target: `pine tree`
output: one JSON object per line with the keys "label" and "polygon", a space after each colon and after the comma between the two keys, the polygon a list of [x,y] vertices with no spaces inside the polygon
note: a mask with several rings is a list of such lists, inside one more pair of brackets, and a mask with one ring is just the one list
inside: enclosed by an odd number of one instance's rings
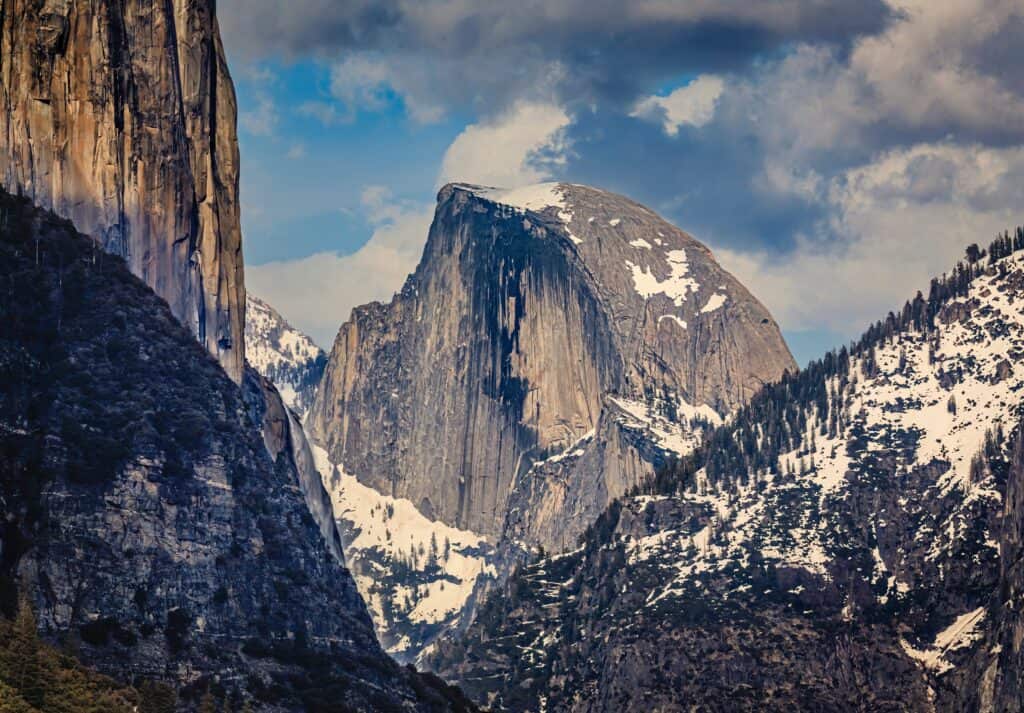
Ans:
{"label": "pine tree", "polygon": [[17,614],[13,624],[11,641],[8,650],[9,654],[6,663],[7,674],[6,679],[29,705],[43,707],[45,695],[45,684],[40,652],[40,646],[35,615],[27,595],[23,594],[19,598],[19,604]]}
{"label": "pine tree", "polygon": [[432,567],[437,565],[438,553],[438,545],[436,533],[432,531],[431,535],[430,542],[428,566]]}

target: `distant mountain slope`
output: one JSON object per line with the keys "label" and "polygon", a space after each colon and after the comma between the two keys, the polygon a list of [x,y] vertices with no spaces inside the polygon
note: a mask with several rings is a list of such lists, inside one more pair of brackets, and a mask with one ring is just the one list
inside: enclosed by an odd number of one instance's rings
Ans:
{"label": "distant mountain slope", "polygon": [[272,307],[250,293],[246,299],[246,359],[252,367],[275,385],[286,405],[302,419],[309,408],[323,374],[327,359],[326,354],[306,335],[293,327]]}
{"label": "distant mountain slope", "polygon": [[259,710],[436,710],[464,710],[457,693],[395,664],[381,651],[363,603],[347,570],[335,558],[307,504],[323,489],[318,478],[311,484],[295,459],[302,455],[276,393],[250,369],[241,390],[168,310],[167,304],[130,273],[122,260],[105,253],[66,223],[0,192],[0,581],[0,608],[10,616],[17,588],[31,596],[44,637],[73,644],[83,662],[117,678],[149,678],[175,683],[192,704],[205,687],[253,700]]}
{"label": "distant mountain slope", "polygon": [[[903,308],[871,328],[859,342],[767,387],[724,426],[711,432],[698,451],[607,510],[588,533],[582,549],[527,565],[484,605],[463,641],[441,644],[428,664],[496,710],[791,710],[960,710],[979,684],[978,670],[993,671],[991,655],[1011,643],[1017,605],[1005,603],[1020,584],[1016,564],[999,558],[1019,549],[1020,499],[1013,482],[1003,512],[1012,455],[1007,436],[1019,429],[1024,372],[1024,230],[995,242],[987,255],[972,247],[965,262]],[[1003,668],[987,679],[1008,682],[1021,675],[1017,653],[1001,658]],[[994,619],[1004,622],[1002,639],[985,641]]]}
{"label": "distant mountain slope", "polygon": [[412,661],[426,644],[458,627],[472,609],[479,589],[497,578],[495,547],[482,536],[426,518],[410,501],[381,494],[332,464],[324,451],[314,445],[313,449],[325,484],[332,496],[334,510],[348,565],[374,620],[381,643],[390,654],[402,661]]}
{"label": "distant mountain slope", "polygon": [[[326,452],[325,484],[336,490],[335,502],[353,501],[344,484],[360,484],[418,510],[420,526],[408,542],[369,545],[358,533],[379,524],[347,507],[348,560],[368,567],[360,576],[382,598],[377,621],[382,640],[413,656],[446,626],[461,620],[476,602],[476,595],[452,606],[483,572],[502,578],[520,550],[543,546],[552,552],[568,548],[611,500],[651,477],[655,469],[695,447],[705,426],[717,423],[765,383],[796,367],[772,317],[695,239],[629,199],[583,185],[543,184],[508,191],[455,184],[442,188],[422,261],[390,304],[362,305],[338,333],[322,382],[306,422],[311,441]],[[438,524],[457,530],[462,542],[481,541],[466,567],[390,553],[396,547],[428,551]],[[446,602],[441,620],[421,616],[441,599]]]}

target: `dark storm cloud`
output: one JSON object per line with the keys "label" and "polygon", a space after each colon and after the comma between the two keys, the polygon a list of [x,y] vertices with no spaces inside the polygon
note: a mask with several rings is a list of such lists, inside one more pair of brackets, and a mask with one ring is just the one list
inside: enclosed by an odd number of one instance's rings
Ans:
{"label": "dark storm cloud", "polygon": [[440,103],[501,103],[540,83],[563,102],[603,99],[629,101],[658,83],[688,72],[725,71],[741,66],[752,57],[801,40],[845,45],[854,37],[879,31],[892,16],[883,0],[776,0],[768,3],[737,0],[529,0],[520,3],[503,0],[351,0],[333,3],[329,0],[221,0],[219,13],[231,50],[236,56],[335,57],[360,53],[378,57],[397,73],[426,82]]}

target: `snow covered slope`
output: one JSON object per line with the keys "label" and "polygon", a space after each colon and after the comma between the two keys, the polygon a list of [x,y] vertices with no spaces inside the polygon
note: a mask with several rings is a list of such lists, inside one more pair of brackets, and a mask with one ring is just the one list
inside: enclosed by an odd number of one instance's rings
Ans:
{"label": "snow covered slope", "polygon": [[[696,239],[628,198],[588,186],[548,183],[509,190],[454,184],[442,187],[423,258],[402,289],[388,304],[374,303],[357,308],[337,336],[320,390],[307,419],[310,437],[365,484],[412,501],[426,516],[499,539],[506,530],[510,502],[521,485],[541,498],[533,509],[556,514],[560,494],[521,481],[533,465],[565,452],[591,431],[596,431],[589,466],[601,469],[600,490],[587,473],[564,469],[560,477],[580,492],[590,489],[590,506],[597,510],[651,475],[663,460],[647,460],[610,426],[620,409],[608,397],[635,403],[673,422],[677,412],[700,411],[723,417],[795,364],[770,313]],[[516,524],[522,539],[550,550],[571,546],[588,522],[566,510],[555,534],[545,522]],[[676,420],[669,429],[674,437],[687,438]],[[624,446],[604,451],[607,436]]]}
{"label": "snow covered slope", "polygon": [[497,710],[641,710],[729,702],[737,710],[958,710],[957,692],[972,684],[965,668],[983,642],[990,602],[998,597],[1000,524],[1010,454],[1005,443],[1020,421],[1024,370],[1024,254],[960,265],[951,275],[868,331],[861,341],[762,391],[724,426],[711,432],[699,451],[638,495],[621,499],[600,517],[580,551],[536,562],[483,607],[465,639],[442,647],[428,663]]}
{"label": "snow covered slope", "polygon": [[314,456],[333,501],[335,515],[342,538],[346,562],[369,609],[382,644],[389,653],[400,661],[410,661],[441,634],[447,634],[460,623],[478,586],[495,577],[494,550],[484,537],[431,520],[422,515],[409,500],[383,495],[331,463],[325,450],[313,446]]}
{"label": "snow covered slope", "polygon": [[311,403],[326,365],[326,354],[309,337],[293,327],[272,307],[250,293],[246,299],[246,357],[252,367],[276,386],[286,405],[303,418]]}

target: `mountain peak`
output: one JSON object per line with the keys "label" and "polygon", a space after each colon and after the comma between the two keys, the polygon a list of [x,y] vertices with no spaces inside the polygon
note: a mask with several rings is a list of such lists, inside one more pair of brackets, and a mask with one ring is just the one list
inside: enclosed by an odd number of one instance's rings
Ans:
{"label": "mountain peak", "polygon": [[[706,423],[717,421],[745,402],[760,386],[796,366],[771,315],[698,241],[636,202],[610,192],[567,183],[544,183],[511,189],[452,184],[442,188],[423,258],[401,292],[388,304],[357,310],[340,330],[307,422],[313,441],[324,449],[327,460],[384,496],[408,500],[424,517],[516,548],[542,545],[549,550],[566,549],[607,503],[653,475],[656,469],[693,447]],[[420,637],[402,649],[413,655],[426,641],[420,632],[406,627],[383,632],[388,640]],[[416,611],[416,597],[393,608],[394,612]],[[368,561],[349,547],[349,562]]]}

